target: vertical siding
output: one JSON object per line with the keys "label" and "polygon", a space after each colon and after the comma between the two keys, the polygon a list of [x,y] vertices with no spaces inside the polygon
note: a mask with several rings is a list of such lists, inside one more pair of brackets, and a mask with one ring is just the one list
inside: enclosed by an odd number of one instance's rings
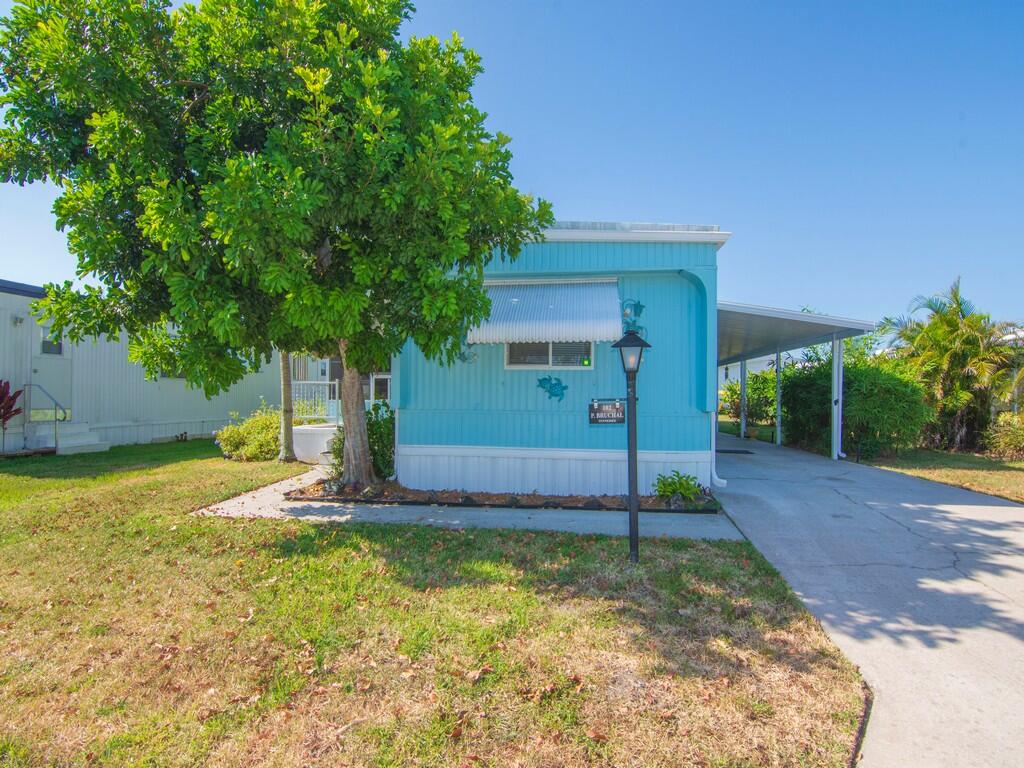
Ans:
{"label": "vertical siding", "polygon": [[[148,381],[141,366],[128,361],[127,338],[123,335],[118,343],[86,341],[71,349],[73,370],[72,409],[74,420],[88,422],[93,429],[111,437],[113,442],[142,442],[183,431],[208,431],[228,420],[232,411],[245,415],[259,407],[262,398],[269,404],[279,404],[279,374],[277,358],[258,372],[246,377],[224,393],[208,399],[201,390],[190,389],[184,380],[161,377]],[[211,424],[208,430],[199,424]],[[132,438],[133,431],[139,438]]]}
{"label": "vertical siding", "polygon": [[[123,336],[117,343],[88,340],[76,345],[65,345],[71,380],[69,408],[74,422],[87,423],[100,439],[115,444],[145,442],[185,432],[192,434],[208,433],[227,423],[233,411],[244,415],[259,407],[262,399],[275,406],[280,400],[278,361],[276,357],[259,372],[249,375],[226,392],[209,399],[199,390],[189,389],[183,380],[163,378],[147,380],[141,367],[128,361],[127,339]],[[30,314],[31,299],[0,292],[0,379],[10,380],[17,389],[31,381],[31,355],[37,332],[37,324]],[[20,416],[8,433],[8,448],[21,449]],[[13,322],[14,315],[26,317],[25,322],[15,327]]]}
{"label": "vertical siding", "polygon": [[[596,343],[592,370],[505,370],[503,344],[473,345],[470,360],[446,368],[426,360],[415,346],[410,343],[400,358],[399,397],[400,416],[399,443],[406,445],[468,445],[547,448],[618,449],[625,443],[625,425],[589,425],[587,406],[592,398],[624,397],[625,383],[618,354],[609,343]],[[694,283],[676,273],[638,273],[623,276],[619,282],[621,298],[638,300],[646,306],[640,319],[652,348],[646,352],[638,381],[639,414],[638,425],[640,450],[677,451],[708,450],[710,440],[708,417],[701,400],[706,369],[707,344],[702,296]],[[551,398],[537,384],[538,378],[549,374],[560,378],[568,387],[563,402]]]}
{"label": "vertical siding", "polygon": [[[34,322],[29,315],[30,298],[10,294],[0,293],[0,379],[10,381],[13,390],[20,389],[27,383],[29,376],[31,341]],[[7,451],[21,450],[24,415],[19,415],[9,423],[6,438]],[[25,408],[27,400],[24,393],[17,403],[20,407]],[[23,322],[16,326],[13,321],[17,317],[25,318]]]}
{"label": "vertical siding", "polygon": [[617,242],[547,242],[527,245],[515,261],[497,258],[487,267],[487,276],[526,275],[543,275],[579,273],[594,274],[621,274],[627,271],[654,271],[688,269],[707,267],[714,268],[717,263],[716,245],[709,243],[639,243]]}

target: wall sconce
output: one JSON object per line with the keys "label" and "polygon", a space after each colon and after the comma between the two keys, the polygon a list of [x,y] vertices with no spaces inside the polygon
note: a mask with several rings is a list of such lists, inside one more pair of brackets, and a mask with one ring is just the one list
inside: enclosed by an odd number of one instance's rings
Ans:
{"label": "wall sconce", "polygon": [[13,326],[17,327],[23,324],[25,320],[24,316],[14,315],[11,318]]}

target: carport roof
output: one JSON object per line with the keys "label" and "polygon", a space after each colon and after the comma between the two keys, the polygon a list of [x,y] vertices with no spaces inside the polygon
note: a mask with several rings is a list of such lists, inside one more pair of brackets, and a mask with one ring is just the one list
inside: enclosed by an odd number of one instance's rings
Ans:
{"label": "carport roof", "polygon": [[861,335],[874,329],[875,323],[813,313],[727,302],[718,302],[718,366],[726,365],[783,351],[791,350],[831,341],[834,337],[843,338]]}

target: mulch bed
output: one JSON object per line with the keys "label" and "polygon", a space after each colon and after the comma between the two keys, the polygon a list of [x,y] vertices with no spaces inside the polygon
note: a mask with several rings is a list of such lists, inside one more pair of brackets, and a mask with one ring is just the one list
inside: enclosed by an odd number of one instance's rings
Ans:
{"label": "mulch bed", "polygon": [[[626,511],[628,499],[624,496],[568,496],[471,492],[449,490],[431,491],[410,489],[391,481],[362,489],[328,487],[331,481],[317,481],[312,485],[286,493],[285,497],[292,501],[304,501],[462,507],[496,507],[526,509],[553,509],[599,511]],[[722,506],[713,496],[704,495],[680,508],[671,507],[666,499],[655,496],[640,496],[640,510],[646,512],[704,514],[717,514]]]}

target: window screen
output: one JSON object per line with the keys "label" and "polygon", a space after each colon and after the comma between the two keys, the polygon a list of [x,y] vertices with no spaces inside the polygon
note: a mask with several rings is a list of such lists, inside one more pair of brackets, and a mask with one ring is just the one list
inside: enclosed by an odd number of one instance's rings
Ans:
{"label": "window screen", "polygon": [[512,366],[547,366],[549,362],[549,344],[545,342],[529,342],[527,343],[510,343],[507,347],[507,365]]}
{"label": "window screen", "polygon": [[591,367],[591,342],[552,342],[551,365],[555,367]]}
{"label": "window screen", "polygon": [[41,354],[48,355],[62,355],[63,351],[62,341],[60,340],[55,341],[47,338],[43,338],[41,346]]}

